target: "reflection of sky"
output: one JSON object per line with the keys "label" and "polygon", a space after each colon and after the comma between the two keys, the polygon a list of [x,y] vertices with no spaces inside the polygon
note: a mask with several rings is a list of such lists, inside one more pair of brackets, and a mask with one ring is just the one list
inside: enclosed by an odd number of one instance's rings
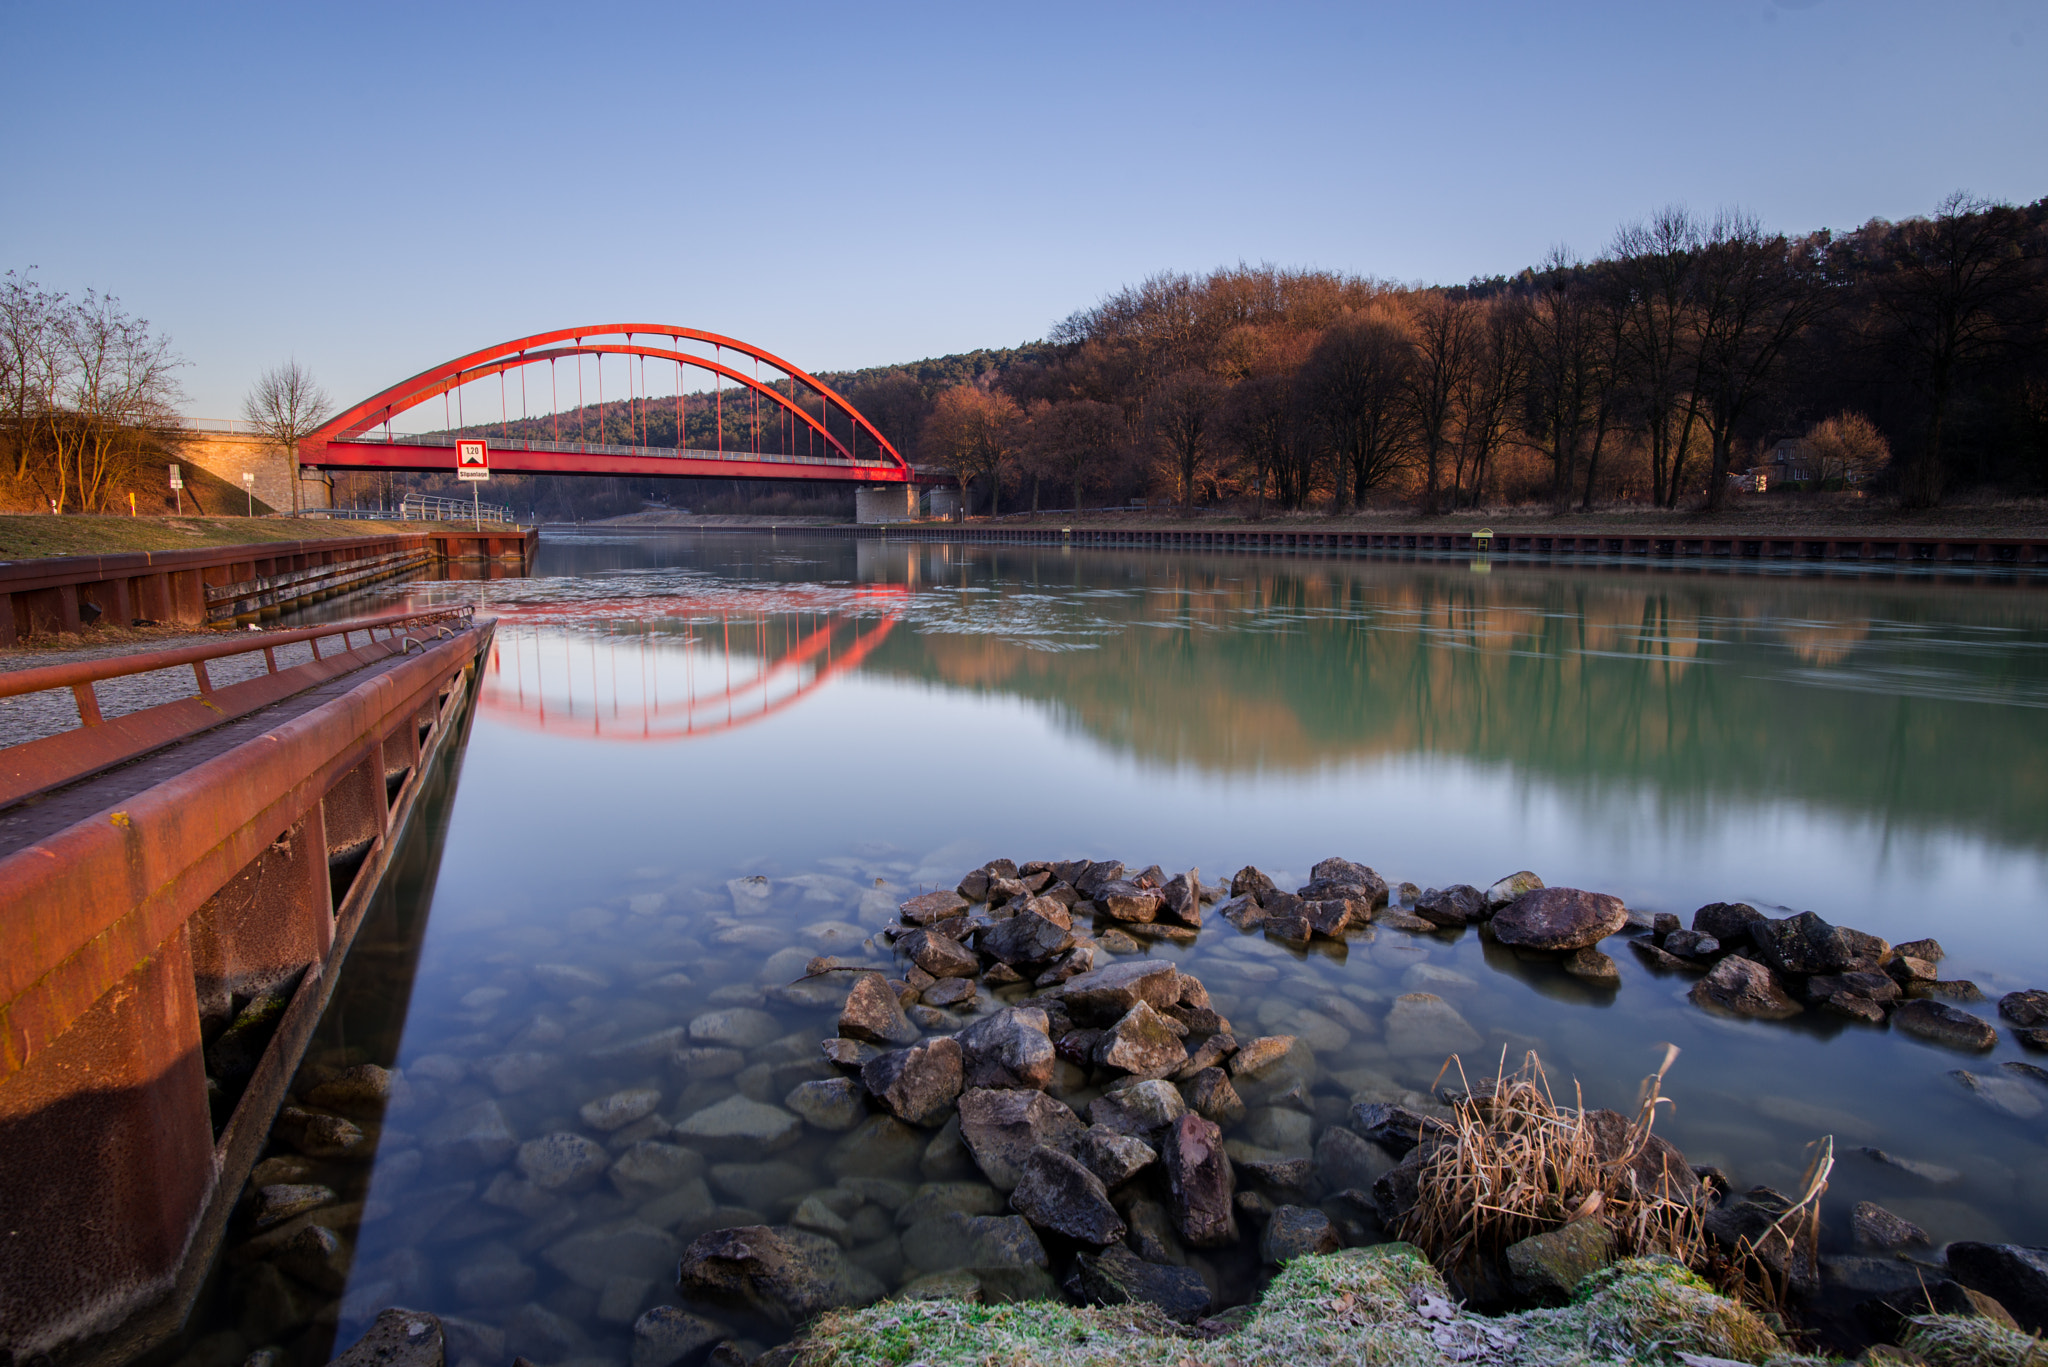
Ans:
{"label": "reflection of sky", "polygon": [[[1304,872],[1316,859],[1340,853],[1417,884],[1484,883],[1522,866],[1551,881],[1609,890],[1642,907],[1686,913],[1707,901],[1740,900],[1807,910],[1899,940],[1937,934],[1956,956],[1944,969],[2010,988],[2048,969],[2037,909],[2048,904],[2048,859],[1965,835],[1886,834],[1878,823],[1787,802],[1711,802],[1674,819],[1654,791],[1615,780],[1588,794],[1494,765],[1428,755],[1334,764],[1312,772],[1229,774],[1147,762],[1105,747],[1018,698],[861,676],[845,679],[753,727],[676,746],[612,747],[517,730],[482,716],[468,750],[447,857],[472,892],[519,906],[585,900],[590,867],[621,869],[650,862],[792,870],[864,845],[887,844],[915,858],[944,845],[984,850],[981,858],[1118,857],[1225,874],[1246,863]],[[574,850],[564,863],[538,853]]]}

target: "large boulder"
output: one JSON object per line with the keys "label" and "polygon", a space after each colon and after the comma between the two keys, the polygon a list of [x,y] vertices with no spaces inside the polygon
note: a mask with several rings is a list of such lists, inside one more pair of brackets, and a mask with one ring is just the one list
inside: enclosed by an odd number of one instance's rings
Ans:
{"label": "large boulder", "polygon": [[1619,898],[1572,888],[1550,887],[1529,892],[1496,914],[1491,923],[1496,938],[1503,944],[1541,950],[1566,951],[1590,946],[1627,925],[1627,909]]}
{"label": "large boulder", "polygon": [[2048,1248],[1964,1241],[1947,1244],[1944,1255],[1948,1268],[1962,1285],[1993,1298],[2006,1308],[2022,1329],[2035,1332],[2048,1331]]}
{"label": "large boulder", "polygon": [[957,1036],[963,1063],[963,1088],[1018,1088],[1043,1090],[1054,1074],[1056,1055],[1049,1033],[1048,1017],[1042,1009],[1019,1007],[999,1011],[962,1030]]}
{"label": "large boulder", "polygon": [[1220,1127],[1194,1113],[1185,1114],[1167,1131],[1161,1154],[1168,1173],[1171,1206],[1177,1230],[1185,1243],[1198,1248],[1217,1248],[1236,1243],[1238,1232],[1234,1211],[1235,1176],[1231,1161],[1223,1147]]}
{"label": "large boulder", "polygon": [[1489,886],[1484,895],[1490,912],[1498,911],[1531,892],[1542,889],[1544,885],[1540,877],[1531,871],[1524,870],[1508,875]]}
{"label": "large boulder", "polygon": [[904,921],[917,925],[926,925],[961,914],[969,905],[967,900],[954,891],[942,890],[928,893],[900,904],[899,911]]}
{"label": "large boulder", "polygon": [[1013,1191],[1021,1178],[1024,1165],[1033,1150],[1046,1145],[1069,1153],[1087,1128],[1069,1107],[1041,1092],[1009,1089],[976,1089],[962,1092],[958,1101],[961,1137],[980,1170],[999,1191]]}
{"label": "large boulder", "polygon": [[863,1066],[861,1080],[868,1091],[901,1120],[914,1125],[933,1127],[944,1122],[963,1087],[962,1049],[955,1038],[941,1035],[908,1048],[887,1052]]}
{"label": "large boulder", "polygon": [[971,1216],[956,1210],[914,1222],[901,1236],[905,1257],[913,1268],[926,1272],[965,1270],[975,1275],[985,1299],[1002,1301],[1057,1298],[1057,1288],[1048,1274],[1049,1256],[1028,1222],[1022,1216]]}
{"label": "large boulder", "polygon": [[1098,1254],[1079,1254],[1065,1288],[1080,1300],[1092,1304],[1144,1303],[1154,1305],[1173,1319],[1192,1325],[1212,1306],[1212,1296],[1201,1275],[1192,1268],[1143,1261],[1121,1245],[1112,1245]]}
{"label": "large boulder", "polygon": [[1106,1024],[1119,1019],[1141,1001],[1162,1010],[1177,1003],[1182,991],[1181,976],[1169,960],[1146,958],[1118,960],[1102,968],[1072,978],[1059,988],[1058,996],[1077,1022]]}
{"label": "large boulder", "polygon": [[1385,1040],[1388,1051],[1400,1056],[1440,1056],[1479,1048],[1481,1041],[1477,1031],[1450,1004],[1434,994],[1417,992],[1397,997],[1385,1021]]}
{"label": "large boulder", "polygon": [[634,1323],[631,1367],[677,1367],[728,1335],[722,1326],[674,1306],[659,1306],[649,1310]]}
{"label": "large boulder", "polygon": [[2048,1023],[2048,991],[2030,989],[2009,993],[2000,998],[1998,1005],[1999,1014],[2019,1027],[2033,1027]]}
{"label": "large boulder", "polygon": [[1895,1028],[1928,1042],[1945,1047],[1970,1052],[1983,1052],[1994,1048],[1997,1042],[1997,1032],[1988,1021],[1942,1002],[1926,999],[1905,1001],[1893,1012],[1892,1021]]}
{"label": "large boulder", "polygon": [[1170,1082],[1159,1079],[1144,1079],[1133,1083],[1119,1086],[1090,1102],[1088,1112],[1090,1123],[1112,1133],[1140,1138],[1149,1142],[1186,1112],[1187,1105],[1180,1091]]}
{"label": "large boulder", "polygon": [[1335,1252],[1341,1245],[1341,1239],[1327,1215],[1319,1209],[1294,1205],[1281,1205],[1273,1210],[1261,1238],[1261,1258],[1267,1264],[1280,1265],[1300,1256]]}
{"label": "large boulder", "polygon": [[883,1295],[885,1288],[875,1276],[843,1255],[837,1242],[820,1235],[787,1227],[743,1226],[712,1231],[697,1238],[683,1251],[678,1274],[682,1294],[747,1309],[783,1326],[793,1326],[829,1309],[865,1304]]}
{"label": "large boulder", "polygon": [[1749,925],[1749,934],[1757,959],[1781,974],[1800,975],[1878,972],[1890,947],[1884,940],[1850,928],[1833,926],[1815,913],[1807,912],[1785,919],[1762,919]]}
{"label": "large boulder", "polygon": [[445,1359],[444,1333],[441,1321],[435,1316],[425,1312],[394,1308],[381,1311],[363,1338],[333,1360],[329,1367],[441,1367]]}
{"label": "large boulder", "polygon": [[1585,1277],[1612,1261],[1615,1252],[1613,1234],[1599,1219],[1581,1219],[1511,1244],[1505,1251],[1510,1283],[1516,1294],[1527,1299],[1554,1304],[1564,1303]]}
{"label": "large boulder", "polygon": [[1171,879],[1160,889],[1164,901],[1159,915],[1168,921],[1193,929],[1199,929],[1202,924],[1202,887],[1199,880],[1199,869],[1192,869]]}
{"label": "large boulder", "polygon": [[1738,955],[1726,957],[1691,988],[1688,994],[1693,1003],[1738,1015],[1766,1019],[1782,1019],[1802,1013],[1803,1007],[1789,997],[1764,965]]}
{"label": "large boulder", "polygon": [[1027,1155],[1019,1181],[1010,1196],[1011,1207],[1037,1227],[1098,1247],[1121,1241],[1127,1228],[1110,1202],[1104,1182],[1078,1160],[1052,1148],[1040,1147]]}
{"label": "large boulder", "polygon": [[972,978],[980,971],[980,961],[974,951],[950,936],[927,930],[919,930],[904,938],[899,946],[916,966],[935,978],[957,977]]}
{"label": "large boulder", "polygon": [[1116,920],[1128,923],[1147,924],[1157,919],[1165,904],[1165,895],[1160,889],[1145,887],[1129,880],[1120,879],[1100,884],[1092,899],[1102,913]]}
{"label": "large boulder", "polygon": [[901,1046],[916,1042],[920,1033],[905,1015],[899,998],[879,972],[858,974],[839,1018],[837,1030],[840,1037],[885,1046]]}

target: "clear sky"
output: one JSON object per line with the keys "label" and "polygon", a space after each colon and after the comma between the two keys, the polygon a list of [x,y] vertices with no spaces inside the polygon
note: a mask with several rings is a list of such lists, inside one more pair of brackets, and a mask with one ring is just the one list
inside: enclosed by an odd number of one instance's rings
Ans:
{"label": "clear sky", "polygon": [[1154,271],[1262,261],[1440,283],[1518,269],[1558,242],[1589,256],[1625,221],[1666,203],[1747,208],[1787,232],[1924,213],[1952,189],[2021,202],[2048,195],[2048,7],[2035,0],[1729,0],[1725,3],[1069,5],[308,4],[182,5],[1,0],[0,269],[36,266],[47,287],[109,291],[175,338],[193,416],[231,416],[258,371],[294,354],[344,403],[479,345],[579,322],[675,323],[734,334],[822,371],[1038,339],[1056,319]]}

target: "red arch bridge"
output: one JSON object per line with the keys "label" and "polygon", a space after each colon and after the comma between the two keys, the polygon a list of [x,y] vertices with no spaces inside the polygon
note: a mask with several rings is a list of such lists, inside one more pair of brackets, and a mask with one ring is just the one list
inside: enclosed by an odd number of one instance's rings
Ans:
{"label": "red arch bridge", "polygon": [[[806,480],[906,486],[922,480],[868,418],[823,382],[770,352],[725,335],[668,325],[606,324],[541,333],[490,346],[428,369],[349,408],[301,441],[299,465],[324,470],[451,472],[456,468],[456,440],[486,439],[491,469],[508,473]],[[398,430],[406,414],[440,425],[428,432]]]}

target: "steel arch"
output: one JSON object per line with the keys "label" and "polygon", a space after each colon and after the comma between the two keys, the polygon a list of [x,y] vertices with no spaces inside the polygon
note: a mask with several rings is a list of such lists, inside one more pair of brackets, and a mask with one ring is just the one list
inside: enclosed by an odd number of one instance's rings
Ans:
{"label": "steel arch", "polygon": [[[324,465],[328,443],[351,441],[400,413],[467,382],[550,358],[538,349],[567,341],[573,345],[553,351],[556,358],[566,355],[641,355],[673,360],[732,379],[800,416],[850,462],[856,456],[800,405],[776,389],[715,360],[672,349],[636,345],[631,339],[640,336],[696,341],[741,354],[775,368],[845,414],[855,429],[855,445],[863,431],[885,456],[893,478],[909,479],[911,467],[881,432],[845,398],[816,378],[775,354],[730,336],[675,325],[609,324],[555,330],[496,344],[434,366],[345,410],[301,441],[300,465]],[[620,343],[586,342],[586,338],[625,337]]]}

